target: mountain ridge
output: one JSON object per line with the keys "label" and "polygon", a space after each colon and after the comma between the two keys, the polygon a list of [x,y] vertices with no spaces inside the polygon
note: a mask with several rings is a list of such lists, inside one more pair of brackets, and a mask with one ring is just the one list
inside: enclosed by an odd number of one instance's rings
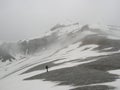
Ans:
{"label": "mountain ridge", "polygon": [[[63,48],[70,45],[71,44],[80,41],[84,41],[91,42],[89,41],[94,40],[95,42],[94,38],[101,38],[102,40],[105,39],[111,39],[111,42],[114,39],[116,40],[117,39],[119,40],[120,38],[118,34],[119,30],[119,27],[116,27],[117,30],[112,30],[111,31],[111,26],[99,25],[83,25],[79,25],[79,23],[75,23],[67,25],[62,24],[58,24],[56,25],[52,28],[48,32],[43,35],[43,37],[29,40],[25,40],[14,43],[4,43],[0,45],[0,49],[1,48],[4,50],[0,50],[0,52],[6,51],[8,53],[5,55],[5,53],[4,52],[4,56],[11,56],[12,57],[15,59],[19,55],[25,57],[27,55],[33,55],[37,53],[43,52],[51,48],[58,47],[58,49]],[[6,61],[7,59],[1,57],[2,61]],[[91,40],[86,40],[87,36],[89,38],[91,38]],[[9,57],[8,60],[12,61]],[[111,38],[113,37],[117,37],[118,38]],[[100,40],[101,39],[98,39],[98,43]],[[3,54],[0,55],[2,57],[3,57]],[[117,31],[117,34],[116,32]],[[114,32],[116,33],[113,33]]]}

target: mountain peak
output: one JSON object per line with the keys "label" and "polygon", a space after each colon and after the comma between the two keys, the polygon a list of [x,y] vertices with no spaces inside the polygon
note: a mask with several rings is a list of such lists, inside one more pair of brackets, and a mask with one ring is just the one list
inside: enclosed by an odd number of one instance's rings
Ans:
{"label": "mountain peak", "polygon": [[59,28],[65,27],[67,25],[61,24],[57,24],[50,29],[52,31],[53,31]]}
{"label": "mountain peak", "polygon": [[[81,41],[87,37],[92,37],[90,36],[96,35],[96,37],[101,36],[100,38],[102,37],[106,37],[110,39],[120,39],[120,30],[115,30],[116,27],[114,27],[114,29],[109,26],[97,24],[87,25],[89,24],[83,25],[79,25],[79,23],[74,23],[66,25],[62,24],[57,24],[53,27],[50,30],[50,31],[44,34],[43,35],[42,37],[29,40],[22,40],[16,43],[4,43],[4,45],[0,45],[0,48],[6,49],[4,50],[8,53],[7,54],[5,53],[6,55],[10,54],[8,55],[18,55],[16,54],[23,55],[33,55],[37,53],[41,53],[46,51],[50,49],[58,48],[59,49],[69,45],[75,42],[80,41]],[[1,52],[3,51],[1,50],[0,50]],[[2,56],[1,54],[0,57]]]}

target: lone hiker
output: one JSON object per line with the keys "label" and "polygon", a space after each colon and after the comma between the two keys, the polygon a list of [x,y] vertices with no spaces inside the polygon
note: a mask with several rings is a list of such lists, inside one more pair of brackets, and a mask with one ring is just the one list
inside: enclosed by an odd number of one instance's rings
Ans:
{"label": "lone hiker", "polygon": [[47,73],[48,71],[48,66],[47,65],[45,66]]}

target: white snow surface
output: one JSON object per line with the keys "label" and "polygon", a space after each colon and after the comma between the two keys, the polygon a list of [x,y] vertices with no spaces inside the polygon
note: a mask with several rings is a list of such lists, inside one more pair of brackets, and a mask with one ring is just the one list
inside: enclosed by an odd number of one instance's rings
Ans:
{"label": "white snow surface", "polygon": [[[31,90],[49,90],[47,89],[52,90],[68,90],[73,88],[73,86],[63,85],[65,86],[59,86],[56,84],[59,84],[59,82],[54,82],[39,80],[35,80],[23,81],[23,79],[36,75],[41,74],[47,72],[44,70],[40,70],[36,71],[21,75],[20,74],[25,71],[28,70],[28,69],[34,67],[32,66],[31,66],[27,68],[19,71],[8,76],[7,77],[0,80],[0,90],[28,90],[26,89]],[[87,63],[95,61],[96,60],[89,60],[91,61],[79,62],[70,62],[66,63],[50,68],[50,71],[59,69],[64,68],[72,67],[75,66],[85,63]],[[11,66],[14,66],[14,68],[18,68],[18,64],[17,66],[15,63]],[[23,62],[26,63],[28,62]]]}
{"label": "white snow surface", "polygon": [[[93,50],[99,46],[97,45],[92,44],[90,45],[80,46],[81,44],[81,42],[77,42],[79,43],[76,43],[72,45],[71,45],[68,47],[61,50],[55,54],[49,57],[47,56],[51,55],[51,51],[50,53],[46,55],[46,53],[43,53],[43,55],[33,56],[26,58],[22,59],[11,64],[9,63],[6,64],[1,67],[0,68],[0,73],[1,71],[0,77],[5,77],[3,76],[10,74],[8,73],[16,72],[18,70],[28,67],[38,65],[42,63],[44,63],[52,61],[55,63],[53,64],[59,64],[69,62],[73,60],[78,60],[83,61],[83,60],[88,58],[91,57],[96,57],[100,56],[109,55],[116,53],[120,53],[120,50],[112,52],[99,52],[99,50]],[[108,49],[110,48],[106,48],[106,50]]]}
{"label": "white snow surface", "polygon": [[53,82],[55,83],[52,82],[40,80],[23,81],[22,78],[23,80],[23,78],[19,76],[16,76],[12,77],[8,77],[4,79],[3,78],[0,82],[0,90],[68,90],[73,87],[67,86],[57,86],[57,83]]}
{"label": "white snow surface", "polygon": [[[0,90],[68,90],[74,88],[71,86],[66,85],[62,86],[61,86],[56,85],[60,83],[58,82],[53,82],[40,80],[36,80],[24,81],[22,80],[28,77],[33,76],[39,74],[45,73],[45,70],[43,70],[32,72],[27,74],[19,75],[21,73],[30,68],[26,68],[26,69],[19,71],[8,76],[7,77],[0,80]],[[50,69],[53,70],[58,69],[58,67],[54,68],[56,67]],[[15,65],[14,69],[16,67]]]}
{"label": "white snow surface", "polygon": [[[28,90],[26,89],[31,90],[49,90],[47,89],[52,90],[69,90],[73,88],[73,86],[63,85],[65,86],[59,86],[56,84],[59,84],[59,82],[54,82],[39,80],[35,80],[23,81],[23,79],[36,75],[41,74],[47,72],[44,70],[35,71],[33,72],[21,75],[19,74],[21,73],[28,69],[32,67],[33,66],[29,67],[25,69],[24,69],[12,74],[7,77],[0,80],[0,90]],[[50,68],[50,71],[58,69],[71,67],[79,65],[84,63],[88,63],[96,60],[90,60],[92,61],[79,62],[79,63],[77,62],[73,62],[67,63],[57,66]],[[14,69],[16,67],[15,65]]]}
{"label": "white snow surface", "polygon": [[71,32],[73,33],[76,32],[81,29],[82,25],[71,25],[63,28],[61,28],[56,31],[60,32],[58,34],[58,36],[62,36],[63,34],[67,34]]}
{"label": "white snow surface", "polygon": [[[94,44],[88,45],[83,46],[79,47],[81,44],[81,42],[74,44],[69,46],[69,47],[62,50],[58,53],[56,54],[58,55],[54,55],[54,58],[57,57],[55,58],[60,60],[54,62],[55,64],[62,63],[69,61],[71,61],[77,59],[82,59],[80,60],[86,59],[90,57],[94,57],[108,55],[116,53],[119,53],[120,51],[119,50],[114,52],[100,52],[97,50],[93,50],[98,47],[100,46]],[[111,46],[110,48],[106,48],[106,50],[111,49]]]}
{"label": "white snow surface", "polygon": [[[40,70],[31,72],[26,74],[20,75],[23,72],[38,65],[48,62],[52,62],[51,61],[55,64],[61,64],[57,66],[55,66],[50,68],[50,71],[64,68],[73,67],[81,64],[86,63],[92,62],[97,60],[98,59],[83,61],[83,60],[88,58],[91,57],[96,57],[100,56],[109,55],[117,53],[120,53],[120,50],[112,52],[99,52],[96,48],[100,46],[94,44],[81,46],[82,42],[78,42],[78,43],[73,44],[67,47],[62,49],[58,52],[53,55],[50,55],[53,53],[51,53],[53,51],[49,51],[50,53],[49,53],[46,55],[47,52],[40,56],[41,55],[32,56],[25,58],[22,59],[18,61],[16,61],[11,64],[12,63],[8,63],[4,65],[3,66],[5,67],[0,67],[0,78],[3,78],[1,79],[0,80],[0,90],[28,90],[26,89],[33,90],[68,90],[73,88],[73,86],[66,85],[64,86],[60,86],[56,85],[60,82],[54,82],[39,80],[35,80],[23,81],[23,79],[28,78],[35,75],[41,74],[47,72],[44,70]],[[113,47],[109,47],[104,50],[108,50],[112,48]],[[112,83],[108,83],[111,85],[112,87]],[[79,62],[77,61],[78,59],[79,61]],[[117,83],[116,86],[117,88]],[[114,83],[116,83],[115,81]],[[72,61],[73,60],[75,61]]]}
{"label": "white snow surface", "polygon": [[107,83],[104,85],[107,85],[115,87],[115,90],[120,90],[120,73],[120,69],[118,70],[114,70],[108,71],[109,73],[118,75],[119,77],[118,79],[112,82]]}

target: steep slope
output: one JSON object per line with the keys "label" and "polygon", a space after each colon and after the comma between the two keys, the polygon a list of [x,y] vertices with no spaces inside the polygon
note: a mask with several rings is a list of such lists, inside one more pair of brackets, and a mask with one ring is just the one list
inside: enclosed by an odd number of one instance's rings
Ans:
{"label": "steep slope", "polygon": [[[0,51],[1,51],[0,56],[1,54],[1,60],[3,60],[3,56],[9,56],[5,61],[8,60],[17,59],[10,63],[5,63],[0,64],[0,77],[4,82],[4,79],[9,81],[11,77],[15,79],[18,78],[18,88],[21,84],[22,85],[29,89],[27,86],[29,82],[34,82],[32,81],[36,79],[37,85],[39,85],[37,81],[37,80],[42,79],[49,81],[55,81],[59,82],[56,84],[67,85],[72,85],[72,88],[68,88],[68,89],[75,90],[104,90],[113,89],[116,87],[108,86],[108,82],[111,82],[117,79],[118,77],[117,75],[111,74],[107,71],[111,70],[120,69],[120,59],[119,61],[120,55],[120,28],[118,27],[113,26],[109,25],[110,26],[100,25],[79,25],[79,23],[73,23],[75,24],[65,25],[60,25],[58,24],[55,26],[47,33],[40,38],[24,41],[20,41],[16,43],[5,43],[0,46],[2,48]],[[46,65],[48,65],[50,71],[46,75],[46,71],[44,70]],[[38,90],[42,87],[38,86],[37,86],[33,88],[37,90]],[[12,87],[8,85],[11,89],[16,86],[12,84],[10,84],[14,87]],[[2,85],[6,84],[6,80]],[[4,55],[2,54],[4,52]],[[6,89],[7,90],[10,88]]]}
{"label": "steep slope", "polygon": [[[20,41],[16,43],[4,43],[1,45],[0,46],[2,48],[1,52],[4,51],[8,53],[12,56],[17,59],[21,57],[26,57],[26,55],[33,55],[37,53],[43,52],[53,48],[55,48],[56,51],[60,49],[68,46],[71,45],[71,44],[82,40],[84,44],[85,43],[89,43],[91,40],[87,40],[85,39],[90,38],[93,40],[91,41],[97,42],[95,43],[99,42],[98,37],[99,39],[103,40],[105,38],[107,42],[107,39],[111,40],[110,42],[118,39],[118,41],[120,37],[119,32],[120,34],[119,27],[113,28],[112,28],[113,26],[94,25],[79,25],[79,23],[73,23],[75,24],[63,25],[58,24],[54,26],[51,30],[40,38],[38,38],[30,40],[25,41]],[[97,37],[97,40],[94,39],[96,39]]]}

